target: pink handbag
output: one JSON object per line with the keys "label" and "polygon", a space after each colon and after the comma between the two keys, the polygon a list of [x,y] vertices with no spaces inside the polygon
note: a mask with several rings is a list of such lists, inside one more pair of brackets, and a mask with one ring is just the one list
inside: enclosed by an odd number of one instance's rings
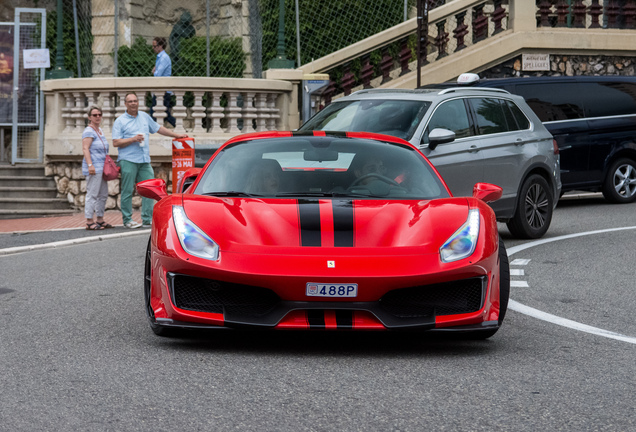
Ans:
{"label": "pink handbag", "polygon": [[102,176],[104,180],[108,181],[116,179],[119,175],[120,169],[109,155],[106,155],[103,170],[103,176]]}

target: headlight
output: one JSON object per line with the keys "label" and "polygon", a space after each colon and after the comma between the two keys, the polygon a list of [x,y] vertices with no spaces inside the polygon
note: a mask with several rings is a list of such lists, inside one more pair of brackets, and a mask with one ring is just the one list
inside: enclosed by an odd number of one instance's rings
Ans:
{"label": "headlight", "polygon": [[173,218],[177,234],[182,247],[189,254],[202,258],[212,260],[218,260],[219,254],[219,246],[199,228],[194,223],[188,219],[182,206],[173,206]]}
{"label": "headlight", "polygon": [[470,209],[467,221],[448,239],[440,249],[440,257],[443,262],[453,262],[468,257],[474,252],[478,238],[479,232],[479,225],[480,217],[479,210],[475,209]]}

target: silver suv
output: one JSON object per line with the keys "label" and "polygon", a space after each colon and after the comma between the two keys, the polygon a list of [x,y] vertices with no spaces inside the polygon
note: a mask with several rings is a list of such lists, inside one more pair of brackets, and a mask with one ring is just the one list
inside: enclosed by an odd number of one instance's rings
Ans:
{"label": "silver suv", "polygon": [[518,238],[540,238],[548,230],[561,189],[558,148],[551,135],[522,98],[500,89],[462,87],[441,89],[395,90],[380,89],[364,90],[336,100],[305,123],[299,130],[358,131],[382,133],[402,138],[418,146],[440,172],[454,196],[471,196],[474,184],[478,182],[493,183],[503,188],[503,198],[491,204],[499,221],[506,222],[511,233]]}

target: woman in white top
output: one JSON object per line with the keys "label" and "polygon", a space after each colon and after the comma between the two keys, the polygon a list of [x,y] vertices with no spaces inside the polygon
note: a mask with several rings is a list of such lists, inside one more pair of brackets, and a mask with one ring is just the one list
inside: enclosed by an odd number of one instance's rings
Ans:
{"label": "woman in white top", "polygon": [[[106,201],[108,196],[108,188],[107,181],[102,178],[103,169],[106,155],[108,154],[109,145],[100,127],[102,119],[102,111],[99,107],[91,106],[88,112],[89,125],[85,129],[82,134],[82,148],[84,156],[82,167],[83,174],[86,178],[85,216],[87,221],[87,230],[102,230],[106,228],[112,228],[112,225],[105,222],[103,218],[104,214]],[[95,222],[93,218],[95,213],[97,217]]]}

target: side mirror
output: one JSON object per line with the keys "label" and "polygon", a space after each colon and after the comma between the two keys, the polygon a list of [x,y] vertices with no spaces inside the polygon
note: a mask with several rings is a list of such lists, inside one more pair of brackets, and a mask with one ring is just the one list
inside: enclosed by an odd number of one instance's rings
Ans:
{"label": "side mirror", "polygon": [[501,198],[502,196],[503,189],[496,185],[488,183],[476,183],[473,189],[473,197],[481,200],[487,203],[495,201]]}
{"label": "side mirror", "polygon": [[434,128],[429,134],[429,146],[428,144],[429,149],[433,150],[440,144],[448,143],[454,141],[456,137],[456,133],[447,129],[439,128]]}
{"label": "side mirror", "polygon": [[195,181],[202,170],[201,168],[190,168],[184,172],[182,177],[177,181],[177,186],[173,193],[182,193]]}
{"label": "side mirror", "polygon": [[164,198],[168,197],[167,189],[165,181],[161,179],[150,179],[137,183],[136,187],[138,194],[143,197],[153,199],[159,201]]}

